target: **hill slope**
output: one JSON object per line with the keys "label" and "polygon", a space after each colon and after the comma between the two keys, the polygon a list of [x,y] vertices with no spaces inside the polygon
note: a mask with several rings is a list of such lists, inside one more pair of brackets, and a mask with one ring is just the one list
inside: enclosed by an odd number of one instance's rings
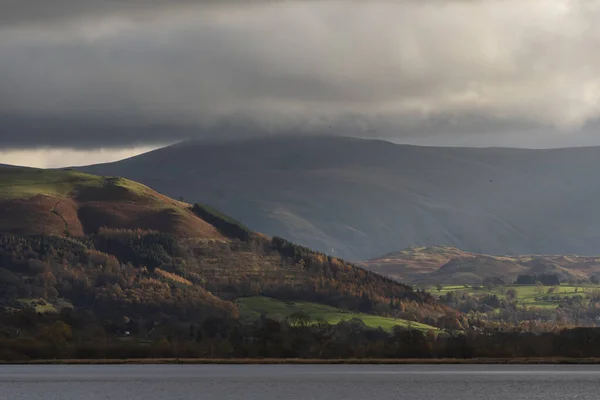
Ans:
{"label": "hill slope", "polygon": [[95,176],[72,171],[54,171],[24,168],[0,167],[0,232],[80,236],[97,232],[101,227],[123,229],[132,229],[137,228],[155,230],[180,236],[191,236],[219,238],[221,236],[215,228],[191,212],[188,205],[174,200],[160,194],[141,184],[121,178]]}
{"label": "hill slope", "polygon": [[86,172],[123,176],[142,182],[176,198],[182,197],[190,201],[201,200],[240,220],[254,230],[285,237],[318,250],[356,260],[365,260],[396,249],[412,246],[448,245],[486,254],[596,254],[600,240],[600,213],[596,212],[596,199],[600,193],[600,177],[595,172],[600,166],[600,148],[580,148],[553,150],[442,148],[397,145],[383,141],[335,137],[279,137],[236,141],[183,143],[115,163],[83,167]]}
{"label": "hill slope", "polygon": [[31,169],[0,169],[0,308],[28,308],[32,303],[51,311],[73,306],[114,322],[126,320],[137,330],[142,326],[196,322],[211,315],[234,318],[240,314],[233,300],[248,296],[265,296],[286,301],[301,301],[325,304],[341,309],[364,313],[384,315],[430,323],[443,322],[453,311],[436,303],[431,296],[345,262],[294,244],[277,237],[271,238],[252,232],[234,220],[209,207],[198,204],[194,206],[173,200],[135,182],[117,178],[108,178],[67,171],[46,171]]}
{"label": "hill slope", "polygon": [[435,247],[413,247],[402,251],[390,253],[380,257],[361,263],[365,268],[383,275],[406,282],[421,283],[481,284],[484,279],[498,277],[503,279],[507,283],[511,283],[520,275],[528,274],[533,275],[556,274],[562,282],[571,281],[587,281],[592,277],[600,275],[600,256],[550,255],[496,256],[472,253],[446,246]]}

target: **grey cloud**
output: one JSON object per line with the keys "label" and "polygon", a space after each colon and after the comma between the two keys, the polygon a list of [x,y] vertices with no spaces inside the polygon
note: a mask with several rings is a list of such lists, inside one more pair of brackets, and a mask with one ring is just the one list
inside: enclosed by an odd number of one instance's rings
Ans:
{"label": "grey cloud", "polygon": [[93,147],[168,142],[189,138],[286,133],[335,133],[382,137],[398,141],[527,145],[532,142],[583,144],[594,141],[595,122],[600,116],[600,30],[596,22],[600,14],[600,2],[546,1],[443,1],[411,2],[307,1],[149,1],[55,0],[50,7],[40,0],[0,2],[0,147],[51,146]]}
{"label": "grey cloud", "polygon": [[[237,6],[235,7],[287,2],[291,0],[142,0],[54,0],[50,3],[46,0],[0,0],[0,25],[52,24],[66,21],[84,19],[96,19],[113,15],[119,15],[129,18],[138,18],[150,15],[155,15],[184,6]],[[484,2],[493,0],[401,0],[405,2],[424,3],[443,5],[450,3],[463,3]],[[300,0],[305,3],[312,3],[327,2],[332,0]],[[349,3],[356,2],[360,4],[361,0],[343,0]]]}
{"label": "grey cloud", "polygon": [[262,3],[272,0],[137,0],[54,0],[50,3],[46,0],[0,0],[0,8],[2,12],[0,16],[0,25],[8,25],[12,26],[36,24],[54,24],[62,22],[75,20],[104,18],[108,16],[123,16],[129,18],[138,18],[157,14],[166,10],[172,10],[182,6],[203,5],[243,4]]}

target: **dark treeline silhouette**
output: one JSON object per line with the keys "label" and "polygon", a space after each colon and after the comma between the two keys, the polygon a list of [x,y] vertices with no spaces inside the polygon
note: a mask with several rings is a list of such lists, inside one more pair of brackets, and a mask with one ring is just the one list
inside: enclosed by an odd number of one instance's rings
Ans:
{"label": "dark treeline silhouette", "polygon": [[542,274],[536,275],[524,274],[518,276],[514,284],[525,285],[530,285],[538,283],[538,282],[545,286],[556,286],[560,285],[559,277],[555,274]]}
{"label": "dark treeline silhouette", "polygon": [[245,226],[239,222],[221,213],[217,210],[207,205],[199,203],[197,203],[193,206],[192,210],[196,215],[217,228],[220,232],[229,237],[239,239],[245,241],[249,240],[251,236],[251,231]]}
{"label": "dark treeline silhouette", "polygon": [[183,250],[175,238],[168,234],[157,232],[152,232],[100,229],[99,234],[93,236],[93,244],[98,251],[117,256],[121,262],[128,263],[135,265],[141,265],[153,268],[166,264],[172,263],[174,258],[183,255]]}
{"label": "dark treeline silhouette", "polygon": [[264,317],[252,323],[244,324],[233,318],[207,317],[195,323],[186,324],[170,322],[149,326],[137,326],[128,319],[111,322],[96,319],[91,312],[64,309],[58,314],[37,314],[32,309],[15,312],[0,312],[0,360],[12,361],[55,359],[192,358],[314,358],[333,359],[356,358],[502,358],[525,357],[600,357],[600,329],[580,328],[537,334],[527,332],[511,331],[427,332],[399,327],[390,332],[366,327],[362,321],[356,319],[332,325],[311,321],[307,315],[292,315],[283,321]]}
{"label": "dark treeline silhouette", "polygon": [[485,287],[489,287],[489,288],[502,285],[505,285],[505,280],[500,277],[488,277],[483,279],[482,284]]}

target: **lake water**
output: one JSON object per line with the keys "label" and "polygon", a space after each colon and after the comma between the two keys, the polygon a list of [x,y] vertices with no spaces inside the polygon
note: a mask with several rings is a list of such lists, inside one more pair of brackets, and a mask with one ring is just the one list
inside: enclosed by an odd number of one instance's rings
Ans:
{"label": "lake water", "polygon": [[157,400],[161,399],[178,400],[196,399],[209,400],[239,400],[243,399],[278,400],[296,399],[317,400],[430,400],[472,400],[486,399],[493,400],[538,399],[542,400],[575,399],[600,399],[600,366],[371,366],[303,366],[285,365],[265,366],[151,365],[117,365],[113,366],[0,366],[0,400]]}

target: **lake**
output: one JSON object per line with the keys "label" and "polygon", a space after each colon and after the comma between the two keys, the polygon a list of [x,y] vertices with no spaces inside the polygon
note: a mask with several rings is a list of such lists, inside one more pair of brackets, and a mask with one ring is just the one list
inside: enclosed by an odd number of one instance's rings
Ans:
{"label": "lake", "polygon": [[13,400],[113,400],[156,400],[160,399],[179,400],[195,399],[210,400],[284,400],[288,399],[325,400],[421,400],[538,399],[542,400],[567,399],[600,399],[600,366],[499,366],[463,365],[451,366],[411,365],[405,366],[353,365],[241,365],[237,366],[217,365],[138,365],[56,366],[0,366],[0,399]]}

